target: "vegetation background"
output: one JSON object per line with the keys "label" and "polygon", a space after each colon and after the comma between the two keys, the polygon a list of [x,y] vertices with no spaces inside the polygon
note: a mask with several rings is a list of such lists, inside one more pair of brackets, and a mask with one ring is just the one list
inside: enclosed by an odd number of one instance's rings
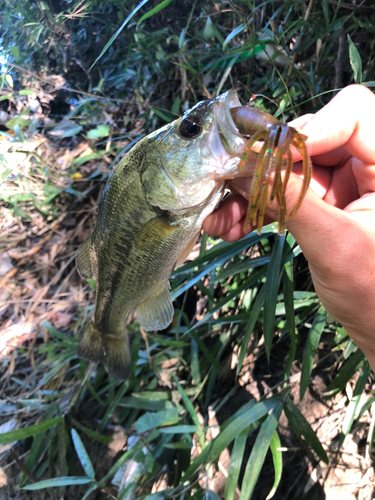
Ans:
{"label": "vegetation background", "polygon": [[169,330],[143,336],[133,318],[128,327],[132,337],[132,375],[126,383],[109,378],[102,366],[92,366],[76,357],[77,340],[92,313],[94,300],[93,283],[82,282],[74,267],[75,253],[92,229],[98,202],[109,172],[141,137],[179,115],[198,101],[237,87],[244,101],[259,93],[255,104],[285,121],[320,108],[341,88],[353,82],[375,87],[375,7],[370,1],[310,0],[176,1],[6,0],[0,1],[0,251],[1,398],[0,403],[0,494],[3,499],[133,499],[137,498],[276,499],[370,499],[373,495],[374,382],[368,362],[342,329],[326,314],[313,290],[305,260],[291,235],[278,236],[274,224],[233,244],[202,236],[187,263],[173,274],[172,291],[175,302],[175,318]]}

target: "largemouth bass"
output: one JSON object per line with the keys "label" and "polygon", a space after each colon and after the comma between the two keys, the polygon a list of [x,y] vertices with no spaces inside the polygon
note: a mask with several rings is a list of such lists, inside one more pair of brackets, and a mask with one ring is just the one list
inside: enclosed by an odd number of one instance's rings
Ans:
{"label": "largemouth bass", "polygon": [[171,322],[174,312],[169,287],[169,278],[174,268],[183,263],[196,241],[204,220],[221,201],[226,180],[246,175],[254,171],[258,155],[245,146],[249,141],[239,131],[233,119],[231,110],[242,110],[236,91],[229,91],[214,99],[198,103],[180,118],[145,137],[123,158],[108,178],[100,204],[94,230],[78,252],[77,267],[82,278],[94,278],[97,283],[95,310],[91,322],[79,341],[78,356],[94,362],[103,362],[109,374],[115,378],[125,379],[129,376],[131,363],[126,324],[127,317],[136,308],[139,324],[145,331],[165,329]]}

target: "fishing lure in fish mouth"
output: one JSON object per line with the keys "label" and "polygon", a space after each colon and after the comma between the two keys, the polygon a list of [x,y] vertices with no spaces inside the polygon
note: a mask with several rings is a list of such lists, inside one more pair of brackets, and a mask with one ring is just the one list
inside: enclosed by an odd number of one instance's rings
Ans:
{"label": "fishing lure in fish mouth", "polygon": [[239,169],[245,166],[253,146],[259,141],[263,141],[256,163],[249,195],[249,202],[244,224],[244,232],[246,233],[251,221],[253,226],[257,226],[259,233],[263,223],[265,211],[267,205],[270,176],[273,173],[273,183],[270,198],[271,202],[275,197],[279,207],[279,233],[284,233],[287,211],[285,193],[293,166],[291,147],[295,147],[301,154],[302,158],[303,183],[297,202],[290,212],[289,216],[294,215],[299,208],[307,192],[312,177],[312,167],[305,143],[306,137],[293,128],[283,124],[267,112],[248,106],[239,106],[230,110],[233,119],[241,134],[249,138],[242,156]]}
{"label": "fishing lure in fish mouth", "polygon": [[[266,113],[240,104],[236,91],[229,91],[211,100],[198,103],[180,118],[145,137],[128,152],[109,176],[98,209],[97,219],[92,233],[79,250],[76,261],[78,271],[83,278],[96,280],[96,299],[93,317],[80,339],[77,352],[80,357],[95,362],[102,362],[111,376],[125,380],[131,372],[131,361],[126,322],[129,315],[136,309],[140,326],[147,331],[166,329],[172,321],[174,312],[169,286],[169,278],[175,268],[182,264],[195,244],[205,218],[214,211],[222,199],[226,182],[237,177],[254,176],[245,225],[251,220],[260,230],[268,197],[269,178],[274,177],[270,199],[275,198],[280,206],[279,231],[284,231],[287,209],[284,195],[292,167],[291,146],[296,147],[303,156],[304,183],[298,200],[291,214],[298,209],[307,190],[311,175],[311,163],[308,157],[303,136]],[[254,150],[253,145],[263,142],[259,154]]]}

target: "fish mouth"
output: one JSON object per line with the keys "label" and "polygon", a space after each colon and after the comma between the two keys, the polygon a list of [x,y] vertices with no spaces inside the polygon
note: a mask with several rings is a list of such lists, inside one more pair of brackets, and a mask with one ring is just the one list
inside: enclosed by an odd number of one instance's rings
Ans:
{"label": "fish mouth", "polygon": [[[218,129],[220,140],[226,151],[229,155],[234,156],[240,155],[242,154],[247,141],[240,133],[232,117],[230,110],[232,108],[242,106],[236,90],[230,90],[218,97],[216,105],[214,109],[214,114]],[[215,152],[215,144],[211,144],[212,151]]]}

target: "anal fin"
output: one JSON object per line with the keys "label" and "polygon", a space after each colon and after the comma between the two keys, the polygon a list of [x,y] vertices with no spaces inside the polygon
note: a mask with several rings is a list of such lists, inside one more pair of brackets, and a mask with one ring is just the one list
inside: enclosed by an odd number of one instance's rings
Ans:
{"label": "anal fin", "polygon": [[93,275],[90,256],[92,236],[90,235],[85,242],[78,251],[76,259],[76,266],[79,273],[82,278],[87,279],[93,279]]}
{"label": "anal fin", "polygon": [[81,337],[78,344],[77,355],[82,358],[90,361],[96,363],[102,362],[104,365],[109,375],[115,378],[125,380],[129,377],[131,369],[131,362],[128,336],[126,332],[118,334],[103,336],[92,321]]}
{"label": "anal fin", "polygon": [[169,281],[162,283],[158,289],[154,293],[149,295],[144,301],[137,306],[137,318],[142,328],[147,331],[166,329],[172,321],[174,312],[171,295],[169,289]]}

